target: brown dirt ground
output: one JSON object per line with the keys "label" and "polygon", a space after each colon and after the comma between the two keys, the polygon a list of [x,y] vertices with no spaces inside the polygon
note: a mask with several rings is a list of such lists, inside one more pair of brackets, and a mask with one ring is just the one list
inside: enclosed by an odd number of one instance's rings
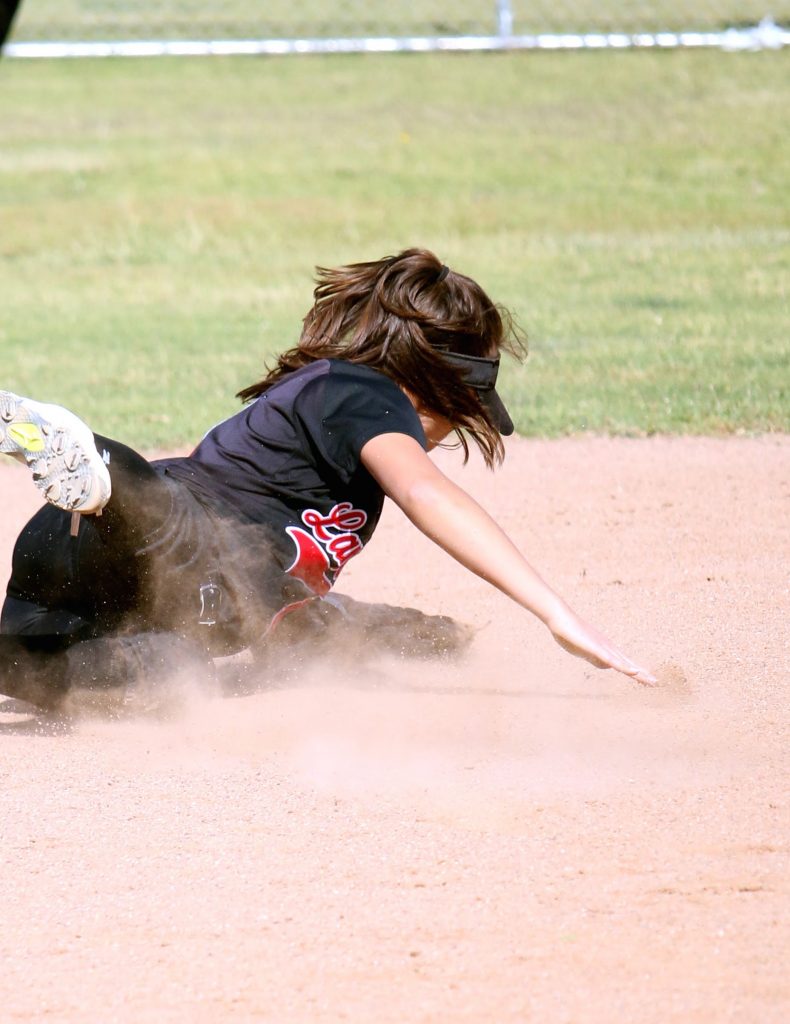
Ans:
{"label": "brown dirt ground", "polygon": [[[355,596],[449,613],[482,627],[469,656],[458,664],[379,661],[354,671],[313,667],[296,682],[243,699],[201,699],[172,721],[46,721],[0,699],[3,879],[0,903],[0,1017],[3,1021],[114,1022],[498,1022],[783,1022],[790,1019],[788,895],[788,611],[790,437],[765,438],[514,441],[498,475],[443,453],[441,462],[490,508],[527,554],[578,610],[659,671],[662,686],[645,690],[610,672],[599,673],[558,650],[538,623],[452,563],[389,508],[371,547],[347,569],[341,590]],[[5,579],[12,537],[38,501],[23,468],[0,468],[0,569]]]}

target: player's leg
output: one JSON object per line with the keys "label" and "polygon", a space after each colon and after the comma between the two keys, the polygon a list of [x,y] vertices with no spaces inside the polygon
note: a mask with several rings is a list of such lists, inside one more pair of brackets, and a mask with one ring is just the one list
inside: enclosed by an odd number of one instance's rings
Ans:
{"label": "player's leg", "polygon": [[48,502],[24,527],[15,545],[11,578],[0,618],[0,694],[26,699],[42,707],[56,706],[71,687],[122,687],[140,676],[140,666],[146,659],[157,672],[167,650],[181,650],[177,638],[157,638],[138,643],[112,635],[120,628],[149,628],[140,605],[142,580],[151,560],[137,555],[140,549],[166,525],[173,501],[170,487],[142,456],[111,440],[93,435],[85,424],[67,410],[0,392],[0,451],[27,463]]}
{"label": "player's leg", "polygon": [[59,706],[67,690],[66,675],[67,666],[64,642],[62,636],[43,636],[21,637],[0,633],[0,695],[25,701],[43,709],[52,710]]}
{"label": "player's leg", "polygon": [[146,632],[121,636],[103,637],[81,642],[69,648],[66,654],[66,689],[61,708],[80,710],[93,706],[103,710],[142,712],[156,710],[179,701],[187,694],[199,693],[214,676],[213,662],[199,646],[190,640],[172,633]]}
{"label": "player's leg", "polygon": [[68,514],[46,504],[29,522],[21,532],[14,549],[11,578],[0,616],[0,694],[27,701],[47,710],[58,707],[69,688],[69,665],[67,655],[69,648],[95,636],[100,624],[109,625],[120,620],[123,608],[111,599],[115,587],[125,603],[133,589],[122,585],[123,572],[110,566],[91,581],[77,570],[80,541],[70,535]]}
{"label": "player's leg", "polygon": [[96,531],[97,516],[81,516],[76,536],[71,530],[71,514],[50,505],[43,505],[21,530],[14,546],[6,600],[0,613],[0,633],[31,636],[40,635],[62,636],[70,642],[90,636],[117,631],[135,610],[140,589],[138,564],[122,544],[109,543]]}
{"label": "player's leg", "polygon": [[71,412],[61,407],[24,398],[7,391],[0,391],[0,452],[27,464],[32,472],[34,483],[42,492],[48,503],[64,511],[86,515],[101,513],[106,508],[115,528],[125,523],[129,540],[135,543],[160,527],[171,509],[171,493],[161,476],[142,456],[127,447],[100,435],[94,435],[86,424]]}
{"label": "player's leg", "polygon": [[262,656],[268,648],[272,650],[295,647],[309,652],[311,648],[318,653],[356,658],[363,652],[373,654],[386,652],[415,658],[428,658],[460,654],[470,645],[476,632],[471,627],[444,615],[429,615],[413,608],[362,602],[341,594],[333,592],[323,598],[304,603],[285,616],[275,629],[271,630],[255,651]]}
{"label": "player's leg", "polygon": [[48,609],[67,607],[96,622],[102,634],[114,628],[107,618],[110,611],[138,615],[138,628],[190,636],[223,655],[243,648],[267,619],[256,590],[270,548],[263,537],[248,545],[233,529],[223,529],[182,484],[172,480],[127,446],[96,434],[68,411],[0,391],[0,450],[28,463],[52,508],[46,523],[51,535],[57,534],[58,555],[52,558],[52,539],[41,538],[40,523],[34,524],[32,542],[17,556],[9,594],[37,603]]}
{"label": "player's leg", "polygon": [[198,646],[183,638],[167,633],[143,633],[126,636],[99,637],[70,643],[61,635],[0,635],[0,695],[28,702],[47,711],[96,705],[103,709],[145,711],[171,701],[176,693],[181,694],[202,685],[213,676],[213,664]]}
{"label": "player's leg", "polygon": [[109,472],[96,448],[91,430],[80,419],[61,407],[33,401],[6,391],[0,391],[0,452],[26,463],[32,471],[34,482],[48,502],[64,510],[91,513],[100,511],[109,500],[111,489]]}
{"label": "player's leg", "polygon": [[[27,463],[51,507],[32,519],[18,541],[9,593],[50,609],[68,607],[91,619],[96,619],[102,633],[118,625],[108,619],[140,608],[147,598],[149,610],[157,603],[161,615],[143,624],[148,628],[169,628],[174,622],[187,621],[190,610],[179,616],[181,602],[199,609],[202,578],[179,587],[177,578],[185,567],[196,567],[211,551],[211,527],[206,516],[184,488],[167,479],[142,456],[126,446],[90,431],[82,421],[65,409],[0,391],[0,451]],[[165,582],[169,585],[166,601],[161,595]]]}
{"label": "player's leg", "polygon": [[26,526],[17,541],[7,595],[0,614],[0,693],[51,710],[71,706],[76,698],[80,705],[97,704],[104,710],[145,710],[172,699],[174,680],[194,686],[211,677],[213,665],[204,646],[173,633],[151,631],[139,606],[140,575],[137,560],[124,558],[119,544],[105,544],[93,526],[94,517],[84,517],[77,538],[70,535],[68,514],[45,505]]}
{"label": "player's leg", "polygon": [[[213,643],[219,630],[205,627],[207,594],[215,593],[220,580],[215,521],[181,483],[171,480],[132,449],[100,435],[91,435],[91,446],[102,467],[109,467],[112,493],[100,515],[75,515],[53,504],[43,506],[23,529],[15,547],[9,596],[38,605],[48,611],[67,609],[90,621],[101,635],[128,629],[198,634],[198,638]],[[223,621],[227,624],[236,603],[232,589],[226,589],[222,599]],[[22,431],[17,417],[6,451]],[[41,435],[49,438],[56,430],[49,420]],[[72,434],[67,434],[60,446],[72,451]],[[33,423],[29,402],[25,402],[27,423]],[[79,446],[83,456],[88,452],[88,441]],[[56,411],[60,423],[69,422]],[[67,487],[50,493],[66,493]],[[223,639],[222,651],[230,645]]]}

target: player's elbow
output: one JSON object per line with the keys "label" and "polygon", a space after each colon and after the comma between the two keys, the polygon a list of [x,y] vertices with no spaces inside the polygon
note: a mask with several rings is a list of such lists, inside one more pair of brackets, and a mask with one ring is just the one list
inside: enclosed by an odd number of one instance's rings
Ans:
{"label": "player's elbow", "polygon": [[426,477],[412,480],[395,499],[401,509],[419,528],[424,529],[432,523],[439,522],[447,516],[454,503],[453,499],[455,487],[443,477]]}

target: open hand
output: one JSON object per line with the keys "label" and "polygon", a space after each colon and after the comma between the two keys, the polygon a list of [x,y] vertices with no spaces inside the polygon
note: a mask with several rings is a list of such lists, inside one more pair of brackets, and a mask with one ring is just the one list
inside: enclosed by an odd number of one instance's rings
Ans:
{"label": "open hand", "polygon": [[547,623],[557,643],[571,654],[584,659],[597,668],[617,670],[644,685],[653,686],[657,684],[657,678],[645,668],[635,663],[615,647],[593,627],[583,621],[569,609],[566,610]]}

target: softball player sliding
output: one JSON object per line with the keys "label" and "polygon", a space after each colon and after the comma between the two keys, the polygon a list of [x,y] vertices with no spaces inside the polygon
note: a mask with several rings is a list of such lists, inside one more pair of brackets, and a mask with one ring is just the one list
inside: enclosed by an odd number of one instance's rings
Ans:
{"label": "softball player sliding", "polygon": [[443,475],[426,454],[454,432],[466,451],[471,438],[491,468],[503,458],[502,437],[514,428],[495,386],[501,350],[519,354],[521,341],[510,320],[472,279],[449,269],[427,250],[412,249],[382,260],[318,271],[318,285],[297,346],[284,353],[263,379],[240,392],[243,409],[211,430],[189,456],[150,462],[122,444],[96,434],[67,410],[0,391],[0,451],[27,463],[47,502],[25,527],[17,541],[0,626],[0,693],[56,709],[73,687],[122,693],[140,673],[156,676],[173,666],[202,666],[217,657],[249,649],[260,652],[288,618],[322,606],[345,563],[361,551],[377,525],[386,494],[418,528],[454,558],[539,618],[563,648],[601,668],[613,668],[646,685],[655,680],[574,613],[534,570],[494,521],[467,493]]}

